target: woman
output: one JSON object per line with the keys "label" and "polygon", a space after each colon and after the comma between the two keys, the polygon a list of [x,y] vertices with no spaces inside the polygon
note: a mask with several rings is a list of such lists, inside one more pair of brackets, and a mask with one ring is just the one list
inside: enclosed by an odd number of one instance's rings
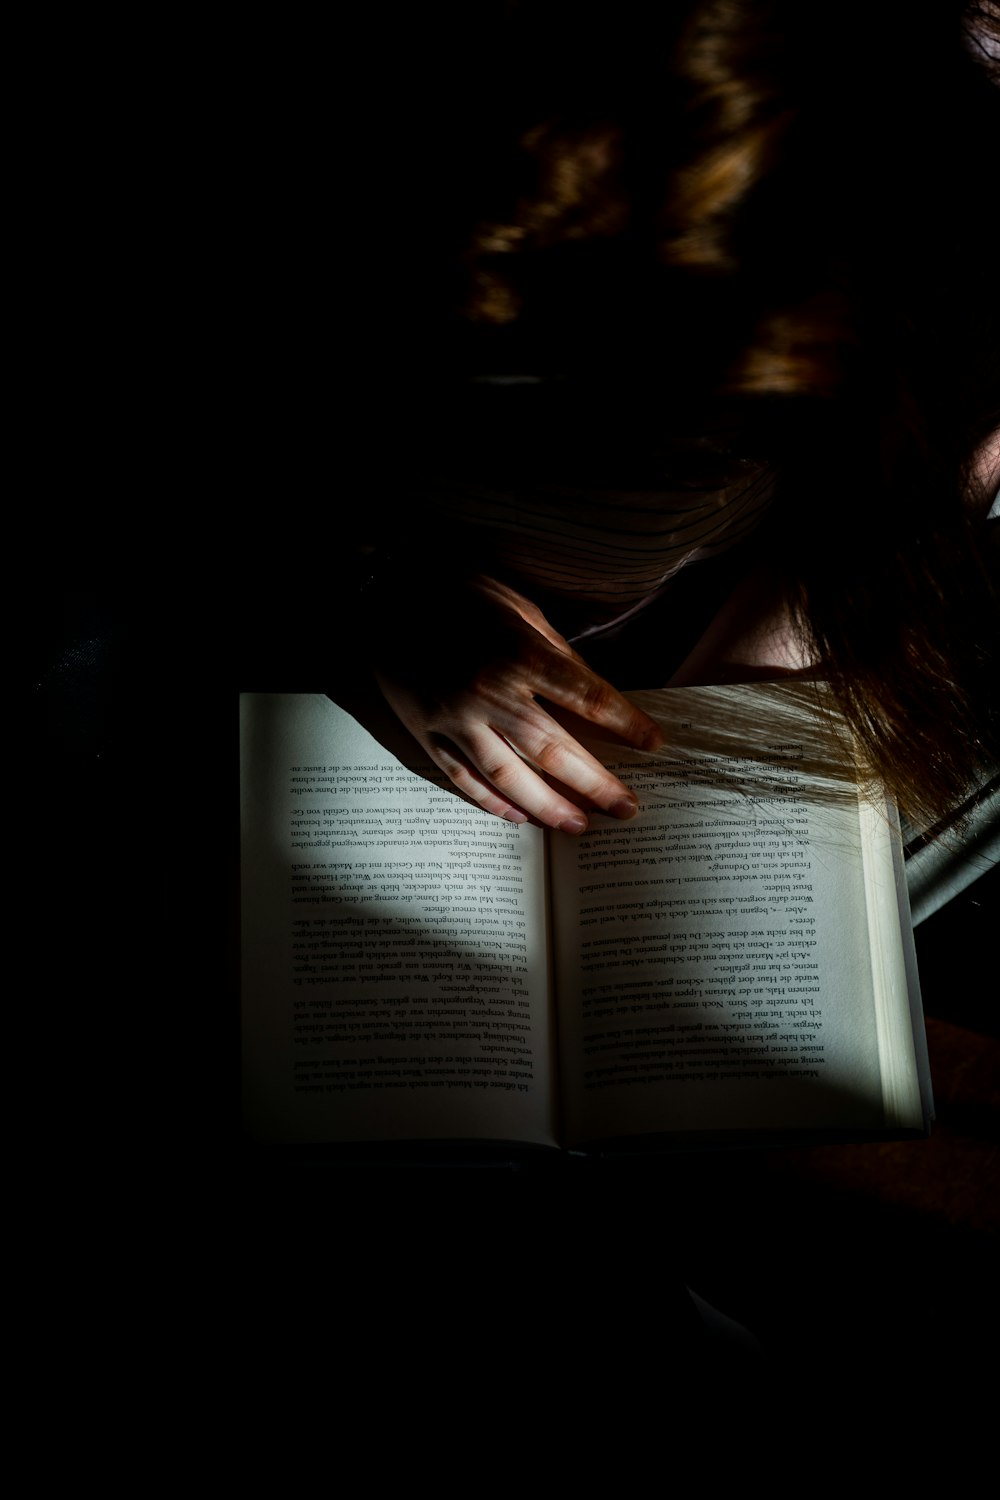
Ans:
{"label": "woman", "polygon": [[998,759],[995,573],[986,518],[999,480],[1000,383],[989,189],[1000,146],[996,5],[812,5],[703,2],[599,9],[584,32],[577,6],[531,2],[483,11],[474,84],[458,104],[442,89],[428,133],[437,187],[423,174],[400,216],[436,226],[408,260],[409,338],[436,355],[422,370],[423,399],[405,436],[387,544],[360,531],[361,593],[374,672],[388,703],[460,791],[497,815],[581,832],[590,806],[628,818],[636,798],[582,748],[551,707],[650,749],[658,732],[589,662],[624,660],[634,687],[810,669],[829,680],[869,762],[914,820],[941,818]]}

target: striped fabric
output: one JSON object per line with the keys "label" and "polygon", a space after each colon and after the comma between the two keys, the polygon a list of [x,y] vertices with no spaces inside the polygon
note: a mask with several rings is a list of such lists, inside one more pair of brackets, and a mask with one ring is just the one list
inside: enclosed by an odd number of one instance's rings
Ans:
{"label": "striped fabric", "polygon": [[559,616],[577,633],[586,634],[617,624],[657,597],[682,567],[717,556],[743,541],[755,528],[771,502],[772,475],[747,463],[747,480],[717,491],[587,490],[556,486],[520,487],[514,491],[440,483],[419,498],[423,514],[430,512],[439,534],[464,537],[468,555],[484,572],[493,567],[500,576],[516,581],[534,602],[560,602]]}

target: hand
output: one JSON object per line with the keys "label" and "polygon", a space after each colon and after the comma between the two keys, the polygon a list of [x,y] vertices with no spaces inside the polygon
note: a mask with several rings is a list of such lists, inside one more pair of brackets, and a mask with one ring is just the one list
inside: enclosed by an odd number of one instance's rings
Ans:
{"label": "hand", "polygon": [[653,750],[663,741],[655,723],[588,667],[531,602],[503,583],[480,577],[448,590],[405,591],[383,617],[372,657],[380,689],[398,717],[459,791],[489,811],[514,822],[531,821],[576,834],[588,827],[584,809],[589,806],[621,818],[632,817],[638,806],[635,796],[590,754],[537,700],[541,697],[638,748]]}

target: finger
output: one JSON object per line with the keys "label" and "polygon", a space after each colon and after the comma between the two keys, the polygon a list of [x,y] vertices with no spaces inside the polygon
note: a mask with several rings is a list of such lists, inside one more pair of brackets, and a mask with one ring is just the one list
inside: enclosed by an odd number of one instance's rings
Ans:
{"label": "finger", "polygon": [[544,780],[537,770],[518,754],[504,736],[492,729],[474,731],[458,744],[453,744],[451,777],[461,789],[480,800],[476,785],[485,786],[544,826],[570,833],[582,833],[588,826],[587,813],[571,798],[578,789],[568,786],[566,794]]}
{"label": "finger", "polygon": [[[414,740],[449,779],[458,794],[495,815],[514,823],[527,822],[532,815],[493,785],[480,772],[456,741],[466,735],[452,737],[427,725],[406,694],[398,692],[391,682],[379,679],[384,696]],[[580,811],[566,802],[565,818]]]}
{"label": "finger", "polygon": [[514,729],[505,733],[506,740],[536,768],[558,785],[553,790],[565,789],[569,794],[604,812],[621,819],[631,818],[638,810],[638,799],[617,777],[539,706],[533,705],[533,712],[522,713]]}
{"label": "finger", "polygon": [[493,734],[484,738],[480,733],[469,736],[466,748],[469,761],[489,783],[543,824],[570,832],[581,832],[588,825],[583,808],[590,806],[623,820],[633,817],[638,810],[638,799],[623,783],[534,704],[534,714],[524,711],[515,724],[493,725]]}
{"label": "finger", "polygon": [[461,795],[491,813],[513,823],[529,822],[529,814],[486,781],[452,741],[441,735],[429,735],[425,743],[425,748],[439,768],[444,771]]}
{"label": "finger", "polygon": [[535,674],[533,685],[537,693],[575,714],[589,723],[598,725],[636,748],[652,751],[661,747],[664,740],[663,732],[653,719],[630,702],[607,681],[596,674],[577,657],[564,659],[561,655],[549,655],[542,672]]}

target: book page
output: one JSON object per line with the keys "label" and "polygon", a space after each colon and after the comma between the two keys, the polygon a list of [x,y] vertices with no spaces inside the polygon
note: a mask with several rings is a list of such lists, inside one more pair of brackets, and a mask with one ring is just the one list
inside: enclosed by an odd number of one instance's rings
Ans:
{"label": "book page", "polygon": [[[640,799],[640,814],[626,826],[596,816],[581,839],[552,841],[553,920],[567,1134],[571,1143],[663,1131],[875,1130],[886,1125],[859,797],[843,748],[832,746],[814,685],[783,683],[628,695],[666,727],[667,747],[653,756],[591,746]],[[895,948],[880,955],[877,967],[888,963],[909,1025],[897,912]],[[896,911],[895,880],[888,837],[878,874]]]}
{"label": "book page", "polygon": [[241,701],[244,1099],[248,1129],[264,1142],[351,1142],[426,1139],[483,1139],[554,1144],[543,835],[538,829],[504,823],[408,770],[349,714],[323,695],[246,694]]}

